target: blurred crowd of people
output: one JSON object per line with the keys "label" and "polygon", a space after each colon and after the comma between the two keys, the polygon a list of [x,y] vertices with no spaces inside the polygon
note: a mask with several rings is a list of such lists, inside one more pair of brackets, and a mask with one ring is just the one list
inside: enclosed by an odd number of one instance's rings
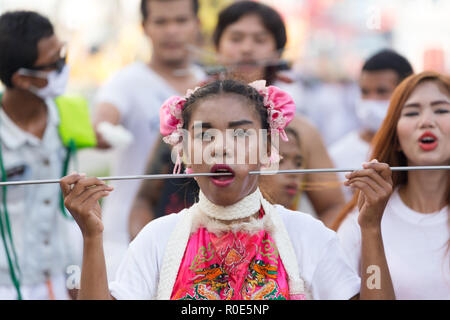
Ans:
{"label": "blurred crowd of people", "polygon": [[[290,93],[297,107],[297,114],[286,130],[289,141],[279,143],[280,169],[356,168],[373,159],[392,165],[450,165],[450,81],[447,76],[431,72],[411,81],[418,73],[403,55],[388,48],[375,52],[367,59],[354,83],[334,85],[312,81],[292,71],[283,56],[287,38],[283,19],[274,8],[252,1],[239,1],[221,11],[212,39],[220,67],[206,68],[191,59],[192,46],[197,46],[200,25],[197,0],[142,0],[141,4],[142,26],[152,48],[150,61],[132,63],[117,72],[97,91],[92,113],[84,98],[65,93],[69,76],[66,43],[62,42],[48,19],[36,12],[26,11],[7,12],[0,16],[0,78],[6,89],[0,95],[1,181],[58,179],[66,175],[77,151],[85,148],[118,149],[111,175],[171,174],[175,167],[170,146],[164,143],[159,131],[160,107],[172,95],[184,95],[187,91],[217,79],[236,79],[246,83],[262,79]],[[0,299],[67,299],[76,297],[76,290],[69,290],[67,266],[81,266],[81,233],[64,206],[59,185],[1,186],[3,201],[1,206]],[[393,182],[396,187],[382,225],[385,248],[397,298],[410,299],[450,299],[449,216],[449,171],[433,171],[402,176]],[[199,188],[194,178],[112,181],[113,191],[101,204],[104,229],[104,247],[108,279],[113,279],[130,243],[149,221],[189,207],[198,201]],[[259,184],[265,198],[289,209],[309,213],[337,232],[353,267],[358,271],[360,258],[356,208],[358,204],[354,190],[344,185],[345,173],[262,175]],[[403,143],[409,135],[419,139],[419,145],[408,154]],[[413,126],[419,127],[423,135],[415,137]],[[381,146],[380,141],[393,141],[394,145]]]}

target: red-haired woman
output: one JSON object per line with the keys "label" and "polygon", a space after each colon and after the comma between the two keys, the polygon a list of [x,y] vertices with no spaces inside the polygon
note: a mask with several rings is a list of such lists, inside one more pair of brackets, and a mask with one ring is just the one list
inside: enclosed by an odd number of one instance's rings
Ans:
{"label": "red-haired woman", "polygon": [[[450,172],[446,170],[404,172],[392,172],[393,192],[386,205],[381,224],[381,229],[386,256],[397,299],[450,299],[450,222],[449,218],[450,184]],[[372,158],[392,166],[426,166],[450,164],[450,78],[434,72],[424,72],[407,78],[394,91],[387,116],[374,141]],[[340,215],[334,226],[338,233],[345,250],[350,256],[353,266],[360,272],[376,272],[376,267],[369,270],[363,270],[359,267],[361,259],[360,253],[361,239],[358,224],[358,192]],[[377,285],[375,277],[373,285]]]}

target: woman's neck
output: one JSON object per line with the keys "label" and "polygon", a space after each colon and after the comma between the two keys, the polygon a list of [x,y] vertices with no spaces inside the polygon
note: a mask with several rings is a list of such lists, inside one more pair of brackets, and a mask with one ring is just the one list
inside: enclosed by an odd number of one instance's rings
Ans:
{"label": "woman's neck", "polygon": [[431,213],[439,211],[449,203],[449,189],[448,191],[449,176],[446,171],[412,171],[408,173],[408,183],[400,187],[399,192],[401,198],[406,205],[416,212],[425,213]]}
{"label": "woman's neck", "polygon": [[248,221],[252,217],[257,214],[261,207],[261,199],[262,197],[259,188],[233,205],[227,206],[221,206],[217,205],[212,202],[200,191],[199,200],[198,204],[201,211],[208,216],[221,222],[229,224],[229,223],[242,222]]}

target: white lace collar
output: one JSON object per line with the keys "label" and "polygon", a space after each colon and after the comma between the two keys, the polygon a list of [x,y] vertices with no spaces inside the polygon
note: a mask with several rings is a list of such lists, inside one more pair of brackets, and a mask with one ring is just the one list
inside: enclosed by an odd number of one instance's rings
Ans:
{"label": "white lace collar", "polygon": [[198,207],[204,214],[211,218],[222,220],[233,220],[245,218],[249,217],[253,215],[260,210],[261,206],[261,201],[262,195],[258,187],[256,191],[234,204],[226,207],[217,205],[212,202],[205,196],[200,189]]}

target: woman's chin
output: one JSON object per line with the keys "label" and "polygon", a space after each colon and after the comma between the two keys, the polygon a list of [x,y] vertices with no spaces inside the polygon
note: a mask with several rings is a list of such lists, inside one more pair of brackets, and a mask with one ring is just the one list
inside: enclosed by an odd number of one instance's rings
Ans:
{"label": "woman's chin", "polygon": [[231,194],[223,190],[209,190],[205,195],[208,199],[210,201],[215,204],[219,206],[224,206],[222,207],[230,206],[239,201],[238,197],[234,196]]}
{"label": "woman's chin", "polygon": [[413,160],[408,161],[408,166],[445,166],[450,165],[450,158],[441,156],[437,154],[433,155],[432,154],[428,154],[426,155],[420,156]]}

